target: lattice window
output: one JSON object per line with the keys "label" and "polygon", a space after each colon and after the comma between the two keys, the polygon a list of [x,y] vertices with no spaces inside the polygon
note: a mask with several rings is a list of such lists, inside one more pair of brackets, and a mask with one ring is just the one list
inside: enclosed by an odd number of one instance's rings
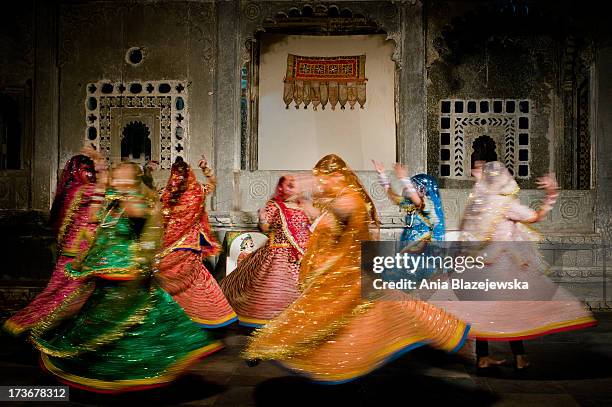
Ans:
{"label": "lattice window", "polygon": [[478,156],[478,159],[494,159],[504,162],[510,172],[517,178],[529,178],[531,157],[530,144],[531,113],[532,103],[528,100],[500,99],[467,100],[453,99],[440,101],[439,131],[440,137],[440,175],[445,178],[466,179],[470,177],[470,170],[473,159]]}
{"label": "lattice window", "polygon": [[159,143],[159,157],[150,157],[155,160],[159,160],[161,167],[168,170],[177,156],[182,156],[188,144],[189,124],[188,93],[185,81],[136,81],[125,84],[120,82],[103,81],[88,84],[86,92],[85,107],[85,118],[86,126],[85,137],[86,141],[93,144],[110,158],[111,144],[112,113],[114,108],[130,109],[159,108],[159,140],[151,140],[155,143]]}

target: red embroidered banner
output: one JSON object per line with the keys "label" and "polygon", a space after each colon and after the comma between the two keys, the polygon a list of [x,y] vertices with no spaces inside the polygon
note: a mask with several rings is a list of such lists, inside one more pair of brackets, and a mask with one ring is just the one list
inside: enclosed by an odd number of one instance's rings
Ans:
{"label": "red embroidered banner", "polygon": [[320,104],[323,110],[329,101],[333,111],[339,102],[343,110],[347,102],[352,110],[357,102],[363,109],[366,99],[365,55],[353,56],[323,57],[307,57],[288,54],[283,98],[287,109],[293,101],[297,110],[303,104],[305,110],[311,102],[315,111]]}

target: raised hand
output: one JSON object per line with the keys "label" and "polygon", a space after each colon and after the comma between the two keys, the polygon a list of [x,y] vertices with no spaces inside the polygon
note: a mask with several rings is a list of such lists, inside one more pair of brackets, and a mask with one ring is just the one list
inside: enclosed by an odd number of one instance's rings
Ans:
{"label": "raised hand", "polygon": [[383,174],[385,171],[384,165],[380,162],[377,161],[373,159],[371,160],[373,164],[375,169],[379,174]]}
{"label": "raised hand", "polygon": [[394,168],[395,174],[398,179],[407,178],[408,176],[407,171],[405,167],[399,163],[395,163]]}
{"label": "raised hand", "polygon": [[97,150],[95,148],[93,144],[85,146],[81,149],[81,153],[89,157],[94,163],[96,171],[103,171],[107,169],[107,164],[106,160],[102,154]]}
{"label": "raised hand", "polygon": [[82,154],[87,156],[93,160],[94,161],[98,160],[99,159],[103,159],[103,157],[100,152],[96,150],[93,144],[88,145],[81,148],[81,152]]}
{"label": "raised hand", "polygon": [[536,181],[537,186],[538,184],[538,188],[543,189],[549,192],[555,191],[559,189],[554,173],[551,173],[539,178]]}
{"label": "raised hand", "polygon": [[199,168],[203,169],[203,170],[208,167],[208,163],[206,158],[203,154],[202,157],[198,164]]}
{"label": "raised hand", "polygon": [[154,160],[149,160],[151,161],[147,161],[147,164],[146,162],[145,167],[150,169],[153,171],[157,170],[159,168],[159,164],[158,162]]}

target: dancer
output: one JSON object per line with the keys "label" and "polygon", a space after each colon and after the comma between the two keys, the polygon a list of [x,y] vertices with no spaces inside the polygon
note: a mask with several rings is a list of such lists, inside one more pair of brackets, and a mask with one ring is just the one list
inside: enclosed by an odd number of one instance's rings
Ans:
{"label": "dancer", "polygon": [[[475,168],[473,172],[477,181],[466,208],[461,225],[461,241],[481,242],[480,253],[488,253],[485,271],[479,271],[500,281],[510,281],[514,278],[528,282],[533,292],[543,293],[541,300],[528,299],[520,300],[518,292],[512,292],[509,298],[495,297],[485,301],[455,301],[441,302],[432,296],[433,302],[472,324],[471,338],[476,338],[477,363],[479,368],[485,368],[505,362],[489,356],[487,340],[509,341],[518,370],[527,367],[529,363],[526,357],[522,340],[557,332],[583,328],[596,325],[595,319],[574,297],[561,287],[557,287],[545,274],[549,268],[540,256],[536,244],[542,237],[528,226],[544,219],[555,203],[557,196],[557,183],[552,175],[540,178],[537,185],[547,193],[544,202],[537,211],[519,203],[518,195],[519,187],[506,168],[500,162],[488,162]],[[551,297],[547,300],[544,294]]]}
{"label": "dancer", "polygon": [[235,270],[221,281],[221,286],[232,306],[237,312],[240,324],[255,327],[263,325],[274,318],[299,296],[298,279],[300,264],[310,233],[310,221],[307,212],[313,213],[305,202],[296,202],[295,178],[283,175],[278,182],[274,196],[259,212],[259,226],[262,231],[270,233],[270,237],[265,245],[241,260]]}
{"label": "dancer", "polygon": [[370,227],[377,219],[375,206],[357,177],[337,155],[327,155],[319,161],[313,171],[316,188],[315,203],[321,205],[322,213],[301,264],[300,281],[303,290],[299,298],[275,319],[254,333],[244,355],[249,360],[277,360],[287,367],[316,381],[333,384],[350,381],[373,370],[399,354],[425,344],[448,351],[455,351],[462,346],[469,327],[449,314],[426,303],[414,300],[401,293],[376,299],[363,299],[361,291],[361,243],[370,239]]}
{"label": "dancer", "polygon": [[216,328],[228,325],[238,319],[216,281],[203,264],[203,258],[219,253],[220,247],[211,230],[205,207],[206,196],[214,191],[216,180],[205,158],[198,163],[207,179],[205,186],[199,183],[189,165],[180,158],[172,165],[170,177],[161,197],[164,228],[163,250],[158,254],[159,268],[156,278],[162,288],[167,291],[191,318],[195,322],[207,328]]}
{"label": "dancer", "polygon": [[169,294],[151,283],[151,264],[161,236],[161,228],[154,209],[145,199],[146,194],[142,189],[140,168],[135,164],[122,162],[112,173],[111,188],[106,191],[106,201],[99,212],[99,227],[91,247],[81,262],[66,265],[66,272],[71,278],[95,282],[95,289],[79,313],[52,330],[41,333],[34,331],[30,341],[40,350],[43,367],[63,381],[75,386],[98,392],[118,392],[160,386],[173,380],[199,358],[221,348],[220,343],[212,340],[207,333],[194,324]]}
{"label": "dancer", "polygon": [[52,316],[56,318],[63,318],[74,313],[80,308],[90,292],[89,287],[76,280],[68,278],[64,273],[64,267],[80,253],[86,251],[95,230],[96,225],[89,222],[89,206],[92,201],[98,198],[94,194],[96,175],[95,165],[102,169],[105,164],[104,160],[94,149],[83,149],[89,156],[82,154],[73,156],[65,165],[57,187],[50,214],[50,220],[57,237],[57,261],[49,282],[47,286],[30,304],[7,320],[3,325],[4,330],[15,336],[25,333],[43,323]]}
{"label": "dancer", "polygon": [[400,238],[401,247],[404,248],[412,242],[419,241],[439,241],[444,240],[445,228],[445,220],[438,185],[434,177],[426,174],[418,174],[410,178],[407,175],[406,169],[399,163],[395,164],[395,174],[402,186],[402,191],[401,195],[396,194],[391,187],[390,181],[385,173],[385,169],[382,163],[372,160],[379,177],[379,182],[385,189],[390,200],[400,208],[405,214],[405,226]]}

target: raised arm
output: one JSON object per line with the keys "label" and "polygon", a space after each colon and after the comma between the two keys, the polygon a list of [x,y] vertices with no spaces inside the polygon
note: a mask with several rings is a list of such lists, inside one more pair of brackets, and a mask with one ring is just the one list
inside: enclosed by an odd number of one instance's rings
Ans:
{"label": "raised arm", "polygon": [[402,196],[395,193],[392,189],[390,185],[390,181],[388,177],[385,172],[385,169],[382,163],[375,160],[371,160],[378,174],[379,181],[380,185],[384,188],[390,200],[396,204],[400,204],[404,198]]}
{"label": "raised arm", "polygon": [[558,194],[558,184],[555,177],[554,173],[550,173],[540,178],[536,182],[539,189],[543,189],[546,195],[541,205],[532,219],[528,220],[528,222],[538,222],[543,220],[552,209],[557,200]]}
{"label": "raised arm", "polygon": [[203,186],[204,191],[207,195],[213,193],[216,187],[217,181],[213,171],[210,167],[206,158],[203,154],[201,159],[198,164],[198,165],[202,170],[206,178],[206,182]]}
{"label": "raised arm", "polygon": [[411,180],[408,176],[405,167],[398,163],[396,163],[394,167],[395,173],[397,178],[399,179],[403,189],[402,192],[403,196],[408,197],[417,208],[421,208],[424,202],[419,195]]}
{"label": "raised arm", "polygon": [[102,154],[95,149],[92,145],[82,148],[81,153],[89,157],[94,162],[96,174],[96,184],[89,211],[89,223],[98,223],[98,214],[104,201],[105,192],[108,186],[109,176],[108,166],[106,160]]}

